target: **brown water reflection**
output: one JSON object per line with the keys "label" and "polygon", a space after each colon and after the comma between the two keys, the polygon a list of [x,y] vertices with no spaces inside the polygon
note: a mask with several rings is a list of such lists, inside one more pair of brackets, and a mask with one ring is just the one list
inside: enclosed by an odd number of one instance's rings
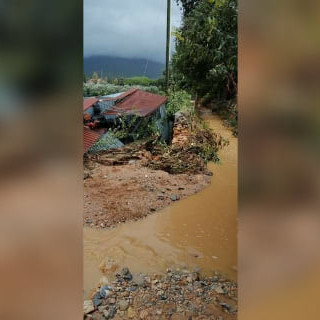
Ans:
{"label": "brown water reflection", "polygon": [[164,272],[167,267],[190,267],[199,266],[203,272],[209,274],[215,270],[221,272],[231,279],[235,280],[237,276],[237,181],[238,174],[237,159],[237,139],[233,137],[229,129],[225,128],[221,120],[215,115],[204,114],[203,117],[214,130],[219,133],[231,143],[218,153],[221,160],[220,164],[209,163],[209,168],[213,173],[211,184],[199,193],[181,201],[175,203],[171,206],[138,222],[126,223],[111,231],[101,230],[84,229],[84,287],[86,295],[98,283],[101,273],[99,266],[107,257],[116,261],[120,267],[127,266],[133,273],[142,272]]}

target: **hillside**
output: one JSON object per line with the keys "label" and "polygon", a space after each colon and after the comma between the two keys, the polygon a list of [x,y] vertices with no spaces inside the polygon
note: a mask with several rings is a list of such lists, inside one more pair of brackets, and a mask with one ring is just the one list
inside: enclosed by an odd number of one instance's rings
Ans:
{"label": "hillside", "polygon": [[84,57],[84,73],[90,77],[94,72],[98,72],[99,76],[111,78],[122,77],[126,77],[145,76],[154,79],[160,78],[165,67],[165,65],[161,63],[149,60],[143,59],[123,58],[107,56],[93,56],[89,57]]}

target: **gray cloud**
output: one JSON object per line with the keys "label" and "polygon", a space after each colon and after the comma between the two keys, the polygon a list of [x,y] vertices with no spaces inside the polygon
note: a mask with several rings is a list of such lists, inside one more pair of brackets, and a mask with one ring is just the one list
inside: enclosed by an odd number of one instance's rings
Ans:
{"label": "gray cloud", "polygon": [[[165,58],[166,28],[166,0],[84,0],[84,56],[97,55],[112,55],[122,57],[139,57],[164,62]],[[172,27],[179,26],[181,18],[181,13],[174,0],[172,0]],[[173,39],[171,49],[174,50]]]}

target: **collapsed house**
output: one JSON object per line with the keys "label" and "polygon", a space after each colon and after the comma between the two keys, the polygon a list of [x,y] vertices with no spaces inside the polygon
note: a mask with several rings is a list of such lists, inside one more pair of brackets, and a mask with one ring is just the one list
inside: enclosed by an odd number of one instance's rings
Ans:
{"label": "collapsed house", "polygon": [[[125,92],[104,96],[97,98],[85,98],[83,103],[84,121],[85,130],[84,131],[84,139],[89,139],[92,144],[88,150],[84,149],[84,153],[89,152],[94,152],[122,147],[124,143],[133,141],[127,138],[122,141],[116,138],[108,131],[118,126],[121,122],[125,121],[129,122],[133,120],[129,129],[129,134],[133,135],[143,123],[149,122],[153,121],[161,134],[161,139],[169,142],[171,134],[171,126],[166,116],[166,107],[167,97],[151,93],[138,89],[131,89]],[[92,136],[88,134],[94,132]]]}

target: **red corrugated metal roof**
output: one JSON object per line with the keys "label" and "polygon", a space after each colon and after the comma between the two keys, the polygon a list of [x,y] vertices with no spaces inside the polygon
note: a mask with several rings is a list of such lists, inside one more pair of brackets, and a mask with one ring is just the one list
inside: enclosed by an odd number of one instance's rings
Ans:
{"label": "red corrugated metal roof", "polygon": [[137,114],[143,117],[147,116],[151,114],[155,111],[163,104],[167,101],[167,97],[147,92],[137,89],[130,93],[122,102],[116,104],[113,108],[109,109],[105,114],[107,115],[130,114]]}
{"label": "red corrugated metal roof", "polygon": [[83,100],[83,108],[84,112],[86,110],[99,101],[97,98],[87,98]]}
{"label": "red corrugated metal roof", "polygon": [[139,90],[137,88],[133,88],[131,89],[130,89],[125,92],[121,95],[117,97],[116,97],[115,101],[116,99],[116,101],[121,100],[134,93]]}
{"label": "red corrugated metal roof", "polygon": [[83,153],[86,153],[95,143],[101,136],[104,133],[102,132],[97,132],[84,127],[83,130]]}

